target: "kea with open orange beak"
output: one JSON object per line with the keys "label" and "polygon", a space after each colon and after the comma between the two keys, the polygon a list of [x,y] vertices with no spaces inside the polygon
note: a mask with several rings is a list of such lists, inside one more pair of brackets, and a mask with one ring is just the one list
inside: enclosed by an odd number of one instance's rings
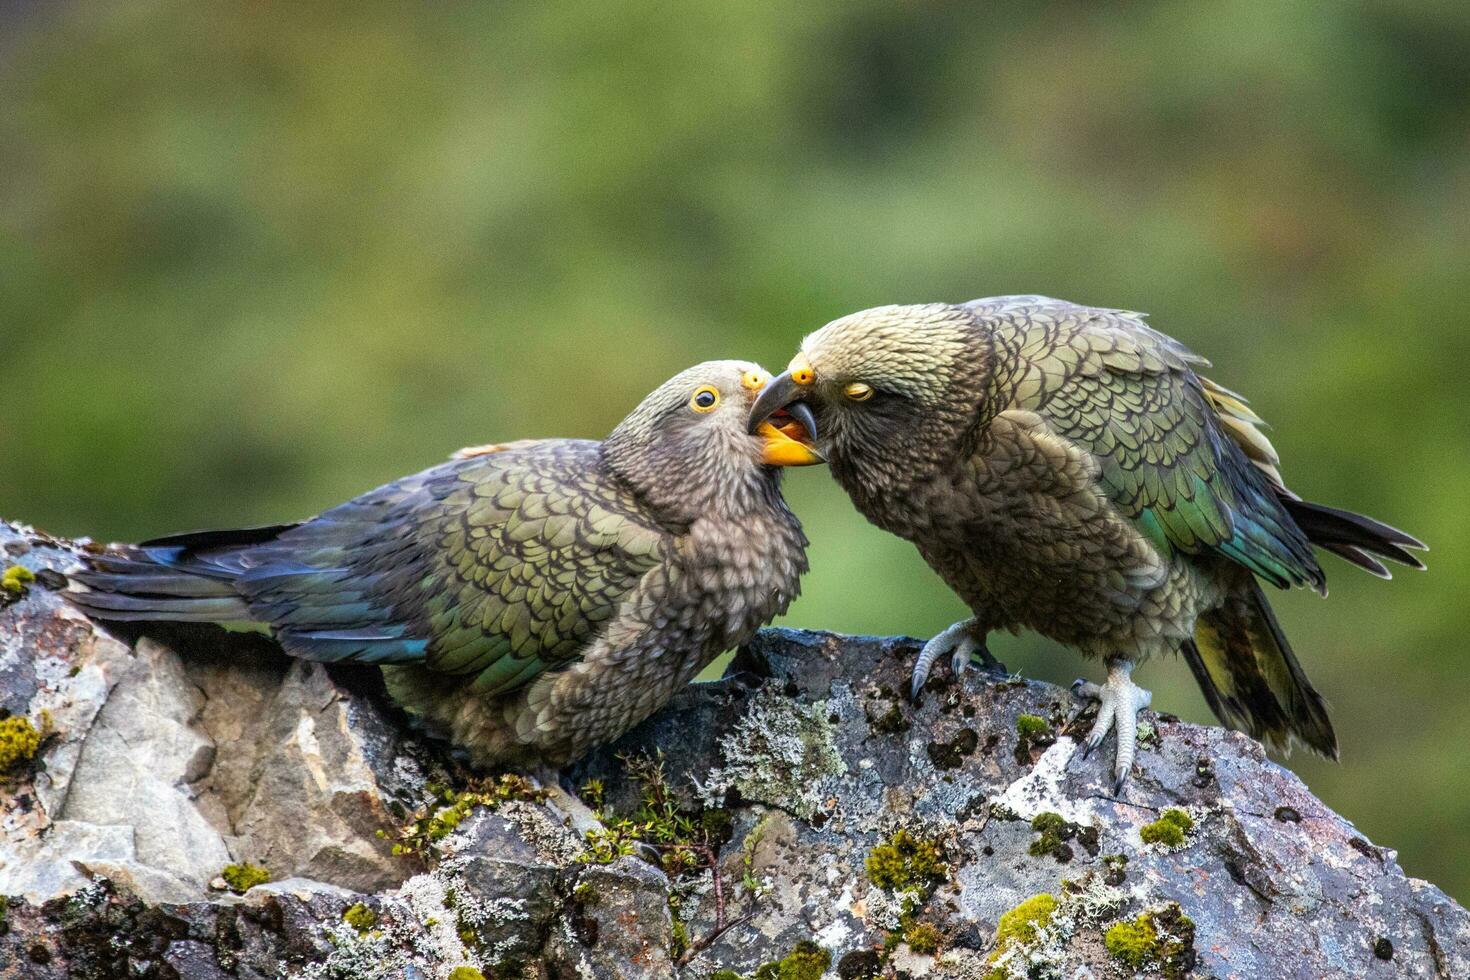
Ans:
{"label": "kea with open orange beak", "polygon": [[[380,664],[392,696],[484,766],[552,770],[617,737],[661,707],[718,655],[743,643],[798,596],[807,540],[779,491],[782,468],[818,463],[813,415],[801,406],[772,411],[750,432],[747,417],[771,378],[759,365],[715,360],[686,370],[654,390],[603,440],[535,439],[471,448],[449,462],[388,484],[300,523],[174,535],[90,556],[73,577],[72,603],[96,618],[117,621],[251,622],[266,626],[287,654],[309,661]],[[564,797],[571,815],[591,824],[587,809]]]}

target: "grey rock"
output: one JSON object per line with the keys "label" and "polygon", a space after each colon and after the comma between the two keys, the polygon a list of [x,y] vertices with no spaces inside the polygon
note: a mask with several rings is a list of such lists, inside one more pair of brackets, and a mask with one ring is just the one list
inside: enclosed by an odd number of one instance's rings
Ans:
{"label": "grey rock", "polygon": [[113,635],[76,613],[45,580],[53,581],[77,560],[74,548],[28,529],[0,523],[0,550],[46,577],[0,610],[0,674],[5,712],[24,716],[47,735],[38,765],[8,781],[0,795],[0,893],[41,901],[82,888],[97,874],[124,881],[136,895],[159,903],[209,899],[209,884],[228,863],[262,864],[278,877],[318,878],[343,888],[369,892],[399,884],[418,869],[392,854],[390,835],[403,815],[424,804],[425,767],[435,763],[375,696],[376,675],[292,662],[262,636],[174,626],[148,635]]}
{"label": "grey rock", "polygon": [[[1405,877],[1390,851],[1370,843],[1243,735],[1152,715],[1133,778],[1120,797],[1109,789],[1106,752],[1081,759],[1074,735],[1089,723],[1067,692],[1043,684],[983,675],[933,677],[915,705],[902,696],[917,642],[768,630],[740,653],[725,680],[686,688],[665,711],[567,773],[569,786],[601,781],[606,824],[702,827],[711,847],[684,853],[659,836],[608,863],[532,798],[461,809],[452,832],[424,837],[415,821],[451,804],[432,795],[477,790],[383,702],[373,676],[290,662],[261,637],[174,627],[115,637],[72,613],[47,585],[0,609],[0,707],[50,724],[38,765],[0,785],[0,893],[11,897],[0,932],[0,980],[72,976],[386,978],[442,980],[461,965],[495,978],[706,977],[721,968],[745,975],[793,956],[833,977],[1145,976],[1355,978],[1470,977],[1470,915],[1431,884]],[[74,558],[69,544],[0,524],[4,559],[62,571]],[[1056,909],[1030,939],[996,945],[1001,917],[1039,894],[1053,896]],[[224,859],[264,862],[278,879],[238,897],[208,887]],[[1126,965],[1107,951],[1109,929],[1154,925],[1154,957]],[[1193,820],[1177,847],[1144,843],[1143,829],[1173,807]],[[1039,716],[1049,728],[1037,738],[1018,735],[1018,716]],[[400,837],[428,861],[390,851]],[[663,780],[650,805],[650,773],[661,765]],[[928,869],[912,855],[933,845]]]}

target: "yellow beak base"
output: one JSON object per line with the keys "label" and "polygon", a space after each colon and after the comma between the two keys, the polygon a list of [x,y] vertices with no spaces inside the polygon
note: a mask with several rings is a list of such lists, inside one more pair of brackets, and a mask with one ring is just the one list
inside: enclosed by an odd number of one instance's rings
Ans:
{"label": "yellow beak base", "polygon": [[780,429],[769,422],[762,422],[757,429],[757,435],[763,438],[762,464],[780,467],[813,465],[826,462],[824,458],[805,440],[806,432],[800,424],[793,422]]}

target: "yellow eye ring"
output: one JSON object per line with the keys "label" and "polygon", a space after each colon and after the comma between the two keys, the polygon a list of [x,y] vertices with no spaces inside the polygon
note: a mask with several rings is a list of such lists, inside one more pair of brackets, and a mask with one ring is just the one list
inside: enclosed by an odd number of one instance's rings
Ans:
{"label": "yellow eye ring", "polygon": [[761,390],[770,379],[770,375],[766,372],[762,370],[757,369],[745,372],[742,376],[741,381],[743,387],[749,390]]}
{"label": "yellow eye ring", "polygon": [[714,386],[705,385],[697,389],[690,398],[689,407],[694,411],[700,413],[707,413],[714,410],[719,404],[721,398],[718,391]]}
{"label": "yellow eye ring", "polygon": [[851,400],[860,402],[869,399],[873,393],[872,387],[862,382],[852,382],[845,386],[843,390],[846,397]]}

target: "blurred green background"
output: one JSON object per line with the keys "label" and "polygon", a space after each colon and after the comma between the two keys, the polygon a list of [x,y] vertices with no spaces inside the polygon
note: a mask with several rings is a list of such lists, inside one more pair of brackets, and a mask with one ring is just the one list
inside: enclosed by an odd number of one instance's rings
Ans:
{"label": "blurred green background", "polygon": [[[1463,2],[996,4],[937,2],[747,5],[715,0],[583,4],[186,2],[34,3],[0,5],[0,514],[68,534],[127,540],[181,529],[299,518],[477,442],[544,435],[599,436],[664,377],[702,358],[737,355],[781,368],[806,330],[865,306],[1032,291],[1152,313],[1152,322],[1215,360],[1217,380],[1248,393],[1269,420],[1296,490],[1399,523],[1432,543],[1431,572],[1382,583],[1334,562],[1332,599],[1281,595],[1276,607],[1312,676],[1334,706],[1343,764],[1289,759],[1314,790],[1417,873],[1470,900],[1470,686],[1466,677],[1470,412],[1465,396],[1470,240],[1470,10]],[[794,473],[786,485],[813,538],[813,568],[790,623],[843,630],[931,634],[964,612],[908,546],[866,525],[821,470]],[[1099,668],[1032,638],[998,638],[994,649],[1014,668],[1062,683]],[[1158,706],[1198,721],[1210,718],[1184,665],[1172,661],[1142,671]]]}

